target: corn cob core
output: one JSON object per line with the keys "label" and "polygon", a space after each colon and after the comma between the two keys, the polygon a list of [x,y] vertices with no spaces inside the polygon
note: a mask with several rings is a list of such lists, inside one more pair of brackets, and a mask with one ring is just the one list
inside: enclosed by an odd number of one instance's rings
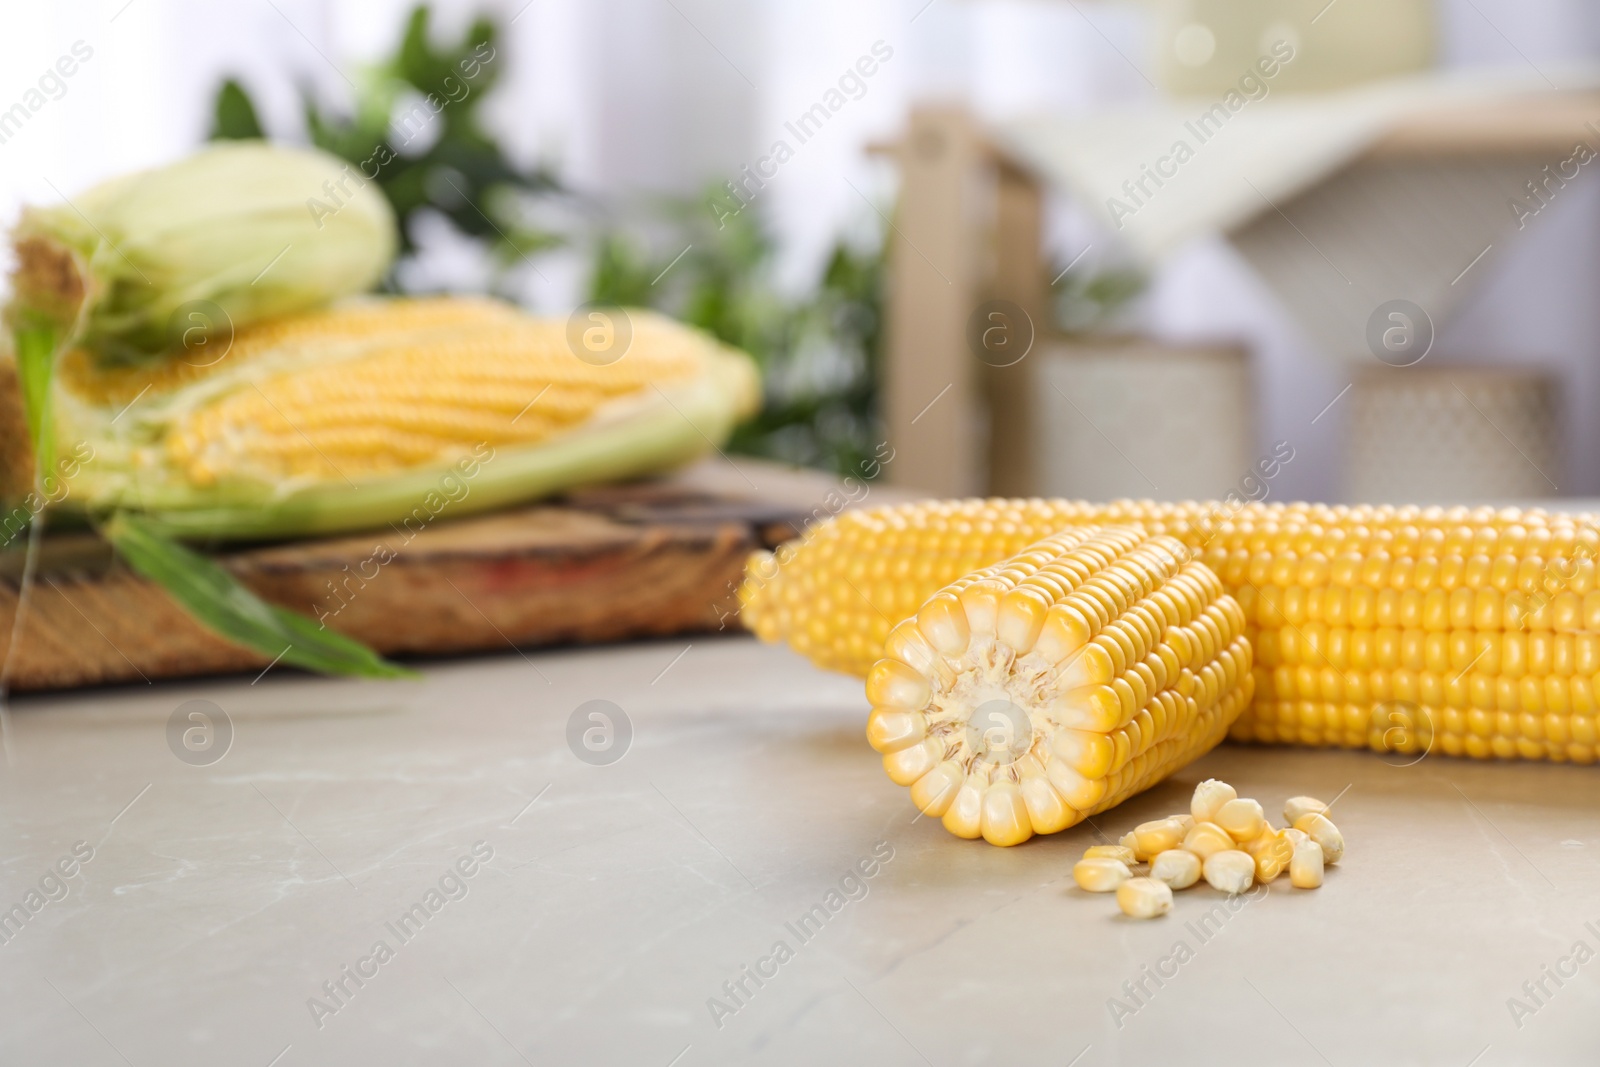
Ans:
{"label": "corn cob core", "polygon": [[1063,531],[939,591],[888,635],[886,654],[868,672],[868,741],[884,755],[884,767],[895,783],[910,786],[914,803],[958,836],[1012,846],[1038,833],[1055,833],[1144,790],[1216,745],[1248,701],[1254,684],[1242,612],[1213,573],[1171,538],[1150,536],[1135,528],[1077,527]]}
{"label": "corn cob core", "polygon": [[1243,608],[1255,653],[1256,699],[1231,729],[1235,740],[1372,748],[1381,751],[1594,762],[1597,745],[1595,683],[1600,673],[1600,592],[1594,559],[1600,555],[1600,519],[1537,510],[1256,504],[1119,502],[1107,505],[1038,500],[978,500],[905,505],[847,513],[777,551],[752,557],[741,593],[747,625],[768,641],[785,640],[824,667],[864,675],[895,621],[942,585],[1002,557],[1011,546],[1075,525],[1121,522],[1176,538],[1211,567]]}
{"label": "corn cob core", "polygon": [[579,360],[568,347],[563,320],[533,318],[494,301],[440,298],[357,304],[269,322],[240,332],[225,356],[201,352],[148,367],[100,369],[82,352],[63,361],[62,386],[84,401],[101,406],[133,403],[155,408],[179,389],[197,390],[195,400],[179,404],[170,414],[164,433],[166,460],[198,487],[237,477],[272,483],[356,480],[457,459],[477,445],[530,445],[590,419],[608,402],[649,392],[650,385],[688,379],[705,370],[705,339],[653,315],[635,314],[632,345],[622,358],[603,366]]}

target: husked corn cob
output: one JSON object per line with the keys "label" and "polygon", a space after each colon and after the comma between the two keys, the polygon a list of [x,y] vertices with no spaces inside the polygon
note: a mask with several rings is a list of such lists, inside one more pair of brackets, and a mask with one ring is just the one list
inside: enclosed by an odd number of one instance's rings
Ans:
{"label": "husked corn cob", "polygon": [[[565,320],[537,318],[486,298],[368,300],[266,322],[240,331],[226,350],[117,366],[79,348],[63,354],[55,383],[53,429],[61,448],[88,441],[95,456],[70,478],[65,505],[100,511],[126,507],[152,515],[173,532],[228,536],[298,535],[401,521],[463,462],[472,470],[470,492],[451,482],[453,515],[532,498],[574,484],[637,475],[669,467],[704,452],[755,405],[759,386],[750,360],[697,332],[651,312],[631,311],[632,341],[618,359],[602,365],[580,359],[568,346]],[[16,390],[15,374],[0,360],[0,393]],[[29,470],[32,458],[13,447],[8,466]]]}
{"label": "husked corn cob", "polygon": [[[695,334],[655,316],[640,315],[633,356],[602,367],[578,360],[567,347],[563,321],[531,318],[490,300],[421,299],[326,310],[244,331],[224,360],[203,369],[181,360],[148,369],[115,372],[101,383],[81,350],[66,362],[61,386],[129,402],[148,386],[186,380],[187,386],[217,378],[218,392],[176,412],[164,435],[166,456],[198,486],[241,476],[264,480],[360,478],[459,457],[480,442],[498,446],[536,443],[589,417],[608,400],[699,374],[703,343]],[[246,386],[235,375],[242,370],[251,375]]]}
{"label": "husked corn cob", "polygon": [[[1186,557],[1179,543],[1130,528],[1069,528],[941,590],[889,634],[883,658],[867,674],[868,740],[880,753],[891,780],[909,787],[915,804],[959,836],[1008,845],[1062,830],[1149,787],[1218,744],[1251,695],[1251,654],[1239,608],[1206,566]],[[1151,848],[1176,845],[1185,827],[1175,819],[1145,830]]]}
{"label": "husked corn cob", "polygon": [[[785,640],[823,666],[863,674],[892,625],[911,605],[969,569],[990,564],[1013,545],[1077,524],[1128,524],[1176,538],[1212,568],[1243,609],[1256,655],[1256,700],[1231,729],[1238,740],[1592,763],[1599,745],[1595,684],[1600,671],[1600,592],[1595,561],[1600,554],[1600,519],[1537,510],[1256,504],[1118,502],[1108,505],[1038,500],[975,500],[905,505],[845,513],[774,556],[752,558],[743,594],[748,625],[766,640]],[[882,616],[859,596],[870,587]]]}

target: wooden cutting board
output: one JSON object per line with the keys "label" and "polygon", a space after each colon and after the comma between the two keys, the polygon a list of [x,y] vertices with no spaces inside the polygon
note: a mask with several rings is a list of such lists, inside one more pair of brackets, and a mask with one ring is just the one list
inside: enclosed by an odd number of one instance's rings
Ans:
{"label": "wooden cutting board", "polygon": [[[365,534],[224,551],[215,556],[247,586],[272,603],[305,613],[387,655],[405,657],[710,631],[738,627],[735,591],[749,551],[781,543],[826,508],[837,483],[823,476],[741,459],[703,464],[668,480],[582,491],[555,502],[453,521],[444,516],[417,532],[388,528]],[[261,672],[271,661],[214,636],[189,618],[162,590],[131,572],[92,534],[45,536],[10,667],[10,687],[18,692],[239,671]],[[0,655],[17,616],[22,552],[0,553]]]}

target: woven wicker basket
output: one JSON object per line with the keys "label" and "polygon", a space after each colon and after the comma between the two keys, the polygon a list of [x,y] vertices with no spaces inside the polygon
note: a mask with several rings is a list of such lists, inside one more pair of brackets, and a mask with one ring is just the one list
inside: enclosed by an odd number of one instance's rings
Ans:
{"label": "woven wicker basket", "polygon": [[1424,367],[1367,370],[1357,377],[1349,402],[1346,499],[1368,502],[1463,503],[1556,496],[1562,475],[1558,378],[1544,371],[1523,369]]}
{"label": "woven wicker basket", "polygon": [[1142,341],[1056,343],[1033,355],[1033,493],[1103,501],[1125,497],[1177,500],[1221,498],[1250,473],[1256,442],[1252,380],[1247,355],[1242,349],[1168,346]]}

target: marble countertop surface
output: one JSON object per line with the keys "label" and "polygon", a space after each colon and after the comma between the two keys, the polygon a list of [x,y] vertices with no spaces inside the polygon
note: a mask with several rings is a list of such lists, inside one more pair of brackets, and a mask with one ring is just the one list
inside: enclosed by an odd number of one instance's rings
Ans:
{"label": "marble countertop surface", "polygon": [[1226,746],[1094,823],[1113,838],[1137,822],[1184,808],[1196,780],[1221,776],[1274,809],[1289,795],[1334,796],[1349,852],[1320,891],[1271,890],[1233,903],[1206,887],[1182,892],[1170,917],[1137,923],[1072,885],[1070,866],[1098,831],[1087,825],[1007,851],[956,839],[916,812],[864,743],[860,685],[745,638],[722,637],[433,662],[419,682],[357,683],[273,671],[264,676],[16,698],[6,726],[0,800],[0,1064],[298,1067],[315,1064],[860,1064],[893,1065],[1228,1063],[1363,1065],[1594,1064],[1600,1042],[1600,768],[1427,759],[1410,767],[1374,754]]}

